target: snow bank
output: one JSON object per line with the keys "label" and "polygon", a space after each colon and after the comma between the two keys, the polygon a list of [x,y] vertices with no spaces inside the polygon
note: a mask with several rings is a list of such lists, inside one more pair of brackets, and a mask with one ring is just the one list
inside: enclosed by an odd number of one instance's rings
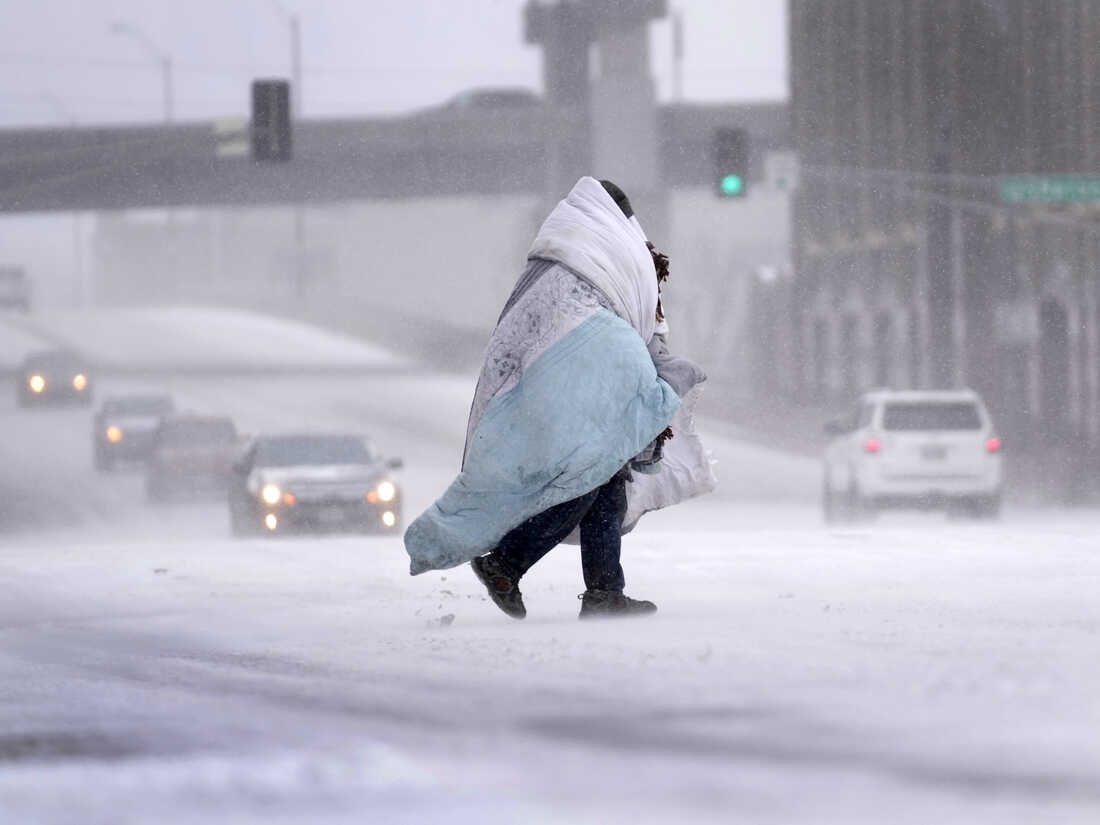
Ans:
{"label": "snow bank", "polygon": [[0,372],[9,371],[17,369],[25,357],[32,352],[51,348],[51,343],[25,329],[19,320],[0,317]]}
{"label": "snow bank", "polygon": [[41,337],[78,351],[99,367],[126,370],[258,371],[326,368],[347,369],[368,369],[397,367],[407,362],[384,349],[343,334],[327,331],[307,324],[239,310],[191,307],[100,310],[49,313],[29,320]]}

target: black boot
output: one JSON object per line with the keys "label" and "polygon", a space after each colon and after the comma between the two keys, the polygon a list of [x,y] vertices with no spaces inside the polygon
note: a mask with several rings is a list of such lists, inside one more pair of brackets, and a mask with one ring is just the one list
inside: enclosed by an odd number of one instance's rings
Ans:
{"label": "black boot", "polygon": [[526,615],[526,610],[518,584],[519,578],[491,553],[471,560],[471,566],[476,576],[486,587],[491,600],[507,615],[515,619],[523,619]]}
{"label": "black boot", "polygon": [[638,600],[625,596],[622,592],[602,590],[588,590],[579,596],[582,602],[579,619],[596,618],[607,618],[634,616],[651,614],[657,612],[657,607],[653,602],[645,600]]}

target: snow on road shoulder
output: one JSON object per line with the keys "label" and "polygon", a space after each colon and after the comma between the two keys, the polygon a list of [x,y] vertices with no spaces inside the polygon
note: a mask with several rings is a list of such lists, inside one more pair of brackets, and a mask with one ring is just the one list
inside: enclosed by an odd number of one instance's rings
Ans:
{"label": "snow on road shoulder", "polygon": [[[465,568],[410,579],[397,537],[17,546],[5,547],[7,570],[27,594],[53,595],[14,610],[26,627],[8,630],[0,674],[18,686],[29,662],[46,693],[15,687],[7,722],[65,712],[111,724],[118,735],[146,726],[153,757],[182,719],[205,719],[180,761],[159,767],[140,753],[113,772],[98,767],[96,813],[135,800],[143,810],[165,805],[172,823],[202,813],[185,788],[242,822],[261,812],[257,796],[308,809],[351,806],[380,822],[405,800],[409,822],[441,821],[467,779],[495,776],[504,789],[490,806],[466,808],[453,821],[546,821],[584,800],[592,822],[626,811],[635,822],[719,822],[759,814],[754,821],[821,822],[891,822],[1087,822],[1097,812],[1096,659],[1082,656],[1099,618],[1091,590],[1099,562],[1086,537],[1097,517],[1080,515],[1072,532],[1059,520],[1035,518],[1005,525],[918,526],[847,529],[699,529],[694,519],[669,532],[640,529],[626,544],[630,592],[658,600],[662,612],[639,623],[582,623],[575,620],[580,576],[574,548],[554,551],[524,580],[529,619],[519,624],[500,615]],[[63,762],[16,770],[37,786],[18,795],[22,811],[43,813],[58,793],[72,799],[83,783]],[[350,748],[367,754],[344,773],[334,752]],[[406,780],[431,774],[440,753],[454,757],[434,781]],[[281,781],[283,766],[306,772],[306,782]],[[230,753],[211,773],[202,753]],[[520,798],[538,806],[541,816],[515,808]],[[308,779],[337,767],[331,784]],[[588,782],[594,770],[602,777],[598,795]]]}
{"label": "snow on road shoulder", "polygon": [[73,348],[99,366],[122,369],[257,370],[307,368],[379,368],[398,367],[408,363],[389,351],[347,335],[324,330],[308,324],[240,310],[194,307],[131,309],[99,309],[80,312],[57,312],[36,316],[26,322],[44,338]]}
{"label": "snow on road shoulder", "polygon": [[0,316],[0,371],[17,370],[24,358],[32,352],[39,351],[51,348],[51,343],[41,337],[30,332],[25,326],[25,319],[8,316]]}

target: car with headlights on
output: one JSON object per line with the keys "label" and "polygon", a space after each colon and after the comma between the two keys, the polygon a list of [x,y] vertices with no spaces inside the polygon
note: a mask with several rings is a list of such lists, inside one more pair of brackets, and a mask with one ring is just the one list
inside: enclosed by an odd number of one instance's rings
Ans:
{"label": "car with headlights on", "polygon": [[384,459],[366,439],[353,434],[289,434],[259,436],[250,443],[234,466],[228,493],[228,502],[232,529],[235,536],[262,533],[351,531],[388,533],[399,532],[401,524],[401,492],[391,472],[402,467],[400,459]]}
{"label": "car with headlights on", "polygon": [[69,404],[90,405],[93,397],[92,380],[88,366],[77,354],[60,350],[31,353],[25,358],[17,375],[19,404],[25,407],[48,404]]}
{"label": "car with headlights on", "polygon": [[942,508],[962,511],[976,517],[991,518],[999,514],[1002,498],[1002,441],[995,433],[991,417],[980,397],[971,390],[931,391],[880,390],[865,394],[847,417],[828,423],[825,431],[833,436],[825,452],[823,506],[826,521],[870,515],[884,508]]}
{"label": "car with headlights on", "polygon": [[165,394],[132,394],[107,397],[102,403],[93,420],[93,462],[97,470],[111,470],[118,461],[146,461],[151,454],[156,430],[163,418],[176,412],[172,396]]}
{"label": "car with headlights on", "polygon": [[234,422],[228,417],[182,413],[162,418],[153,435],[150,455],[147,463],[146,492],[150,501],[163,501],[173,497],[211,492],[223,493],[229,480],[233,463],[240,450],[241,442]]}

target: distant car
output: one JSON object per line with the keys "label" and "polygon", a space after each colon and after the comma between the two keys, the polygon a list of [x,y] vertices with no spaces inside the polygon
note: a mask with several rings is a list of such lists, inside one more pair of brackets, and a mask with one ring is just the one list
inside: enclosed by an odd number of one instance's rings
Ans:
{"label": "distant car", "polygon": [[234,534],[341,530],[391,533],[399,531],[401,524],[401,491],[390,473],[402,466],[400,459],[384,460],[366,440],[356,435],[299,434],[257,437],[248,447],[234,466],[228,494],[231,523]]}
{"label": "distant car", "polygon": [[28,312],[30,308],[30,284],[25,271],[21,267],[3,266],[0,270],[0,308],[7,308]]}
{"label": "distant car", "polygon": [[21,406],[57,403],[91,404],[93,395],[92,378],[87,364],[77,355],[64,351],[48,351],[29,354],[24,361],[17,376],[19,401]]}
{"label": "distant car", "polygon": [[430,120],[477,119],[498,114],[541,111],[544,104],[543,99],[532,90],[521,87],[487,87],[466,90],[457,94],[441,103],[410,113],[412,119],[425,119]]}
{"label": "distant car", "polygon": [[104,400],[93,421],[93,456],[96,469],[109,470],[119,461],[146,461],[152,452],[154,436],[161,419],[174,413],[175,407],[171,395],[136,395],[111,396]]}
{"label": "distant car", "polygon": [[228,483],[233,463],[240,450],[240,441],[234,422],[227,417],[180,414],[163,418],[155,431],[147,467],[146,490],[148,498],[153,501],[163,501],[174,496],[223,491]]}
{"label": "distant car", "polygon": [[1002,497],[1002,441],[996,434],[988,411],[979,396],[971,390],[952,391],[874,391],[863,396],[849,416],[826,425],[826,432],[834,436],[827,448],[824,461],[823,509],[826,521],[864,516],[886,507],[959,508],[977,517],[993,518],[1000,512]]}
{"label": "distant car", "polygon": [[522,87],[500,87],[498,88],[481,88],[468,90],[455,95],[444,104],[444,108],[451,109],[479,111],[509,109],[526,109],[541,106],[543,101],[536,92]]}

